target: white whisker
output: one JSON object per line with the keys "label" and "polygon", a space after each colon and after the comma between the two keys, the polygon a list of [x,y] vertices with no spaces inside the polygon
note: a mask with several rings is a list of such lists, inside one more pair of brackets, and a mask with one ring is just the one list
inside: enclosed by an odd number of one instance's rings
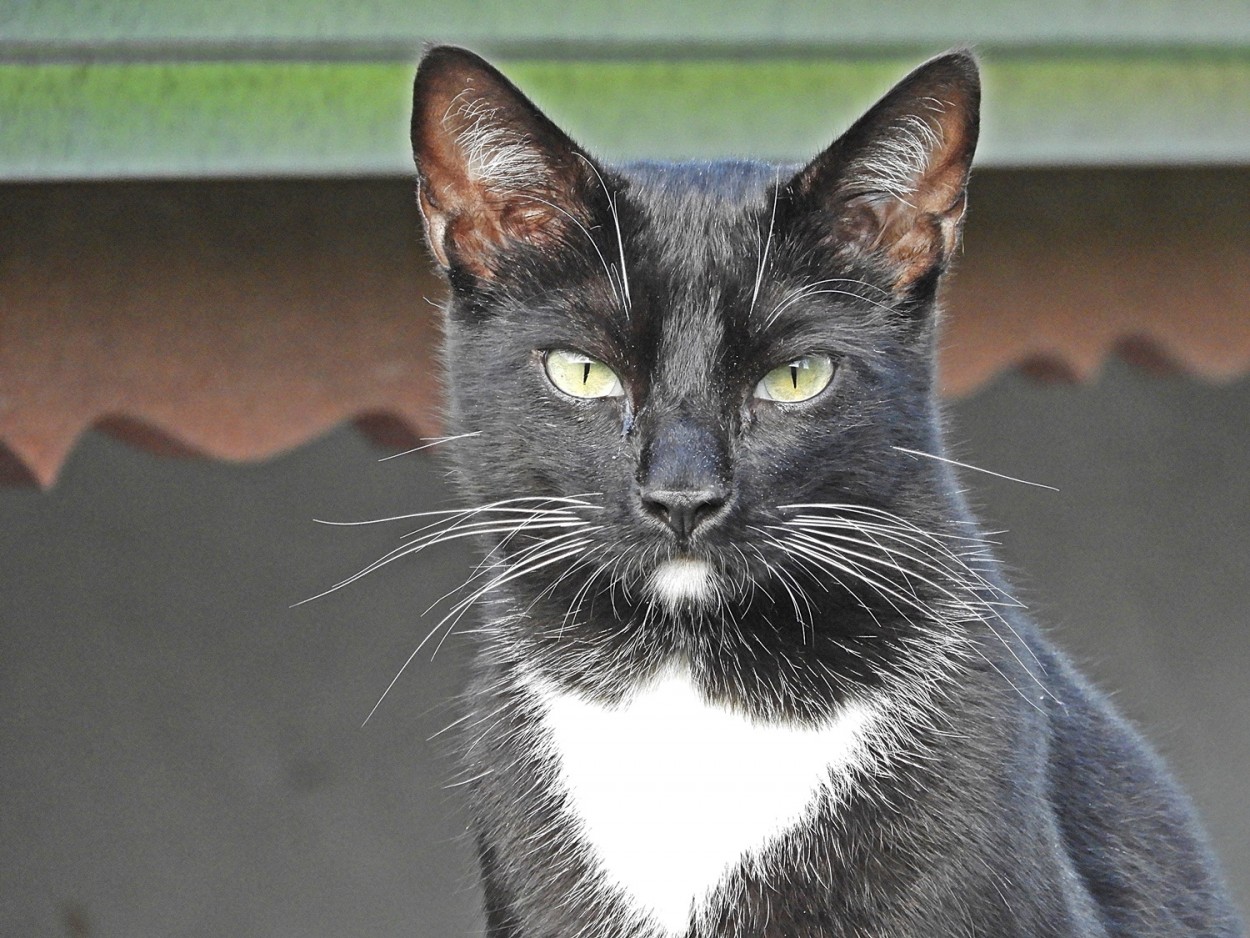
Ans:
{"label": "white whisker", "polygon": [[909,455],[924,457],[962,468],[986,474],[998,478],[1059,493],[1059,489],[1053,486],[1014,477],[942,456],[894,445],[894,449]]}
{"label": "white whisker", "polygon": [[525,521],[521,525],[483,526],[490,523],[467,525],[454,530],[440,530],[394,549],[350,576],[319,593],[293,604],[297,606],[316,600],[345,587],[403,557],[418,553],[430,547],[460,539],[494,533],[514,533],[523,527],[530,530],[573,527],[580,528],[587,526],[588,522],[573,519],[544,522]]}
{"label": "white whisker", "polygon": [[840,289],[829,287],[822,289],[827,284],[842,284],[848,287],[859,286],[878,291],[884,298],[889,299],[889,294],[878,287],[865,281],[845,278],[831,278],[823,280],[815,281],[790,291],[770,312],[765,321],[765,326],[771,326],[780,316],[790,306],[812,296],[825,294],[840,295],[859,300],[878,310],[888,313],[893,313],[893,307],[849,289]]}
{"label": "white whisker", "polygon": [[620,265],[619,273],[624,299],[624,307],[627,314],[631,312],[632,306],[619,214],[616,203],[616,195],[609,190],[603,178],[595,164],[579,152],[577,155],[588,165],[598,180],[604,192],[613,220],[618,246]]}
{"label": "white whisker", "polygon": [[775,176],[774,180],[772,205],[767,236],[763,248],[760,252],[760,256],[750,305],[748,313],[753,313],[755,308],[768,260],[774,233],[774,228],[779,195],[780,191],[779,177]]}
{"label": "white whisker", "polygon": [[313,519],[314,523],[332,526],[358,526],[380,524],[396,521],[430,517],[461,515],[468,516],[491,511],[539,511],[543,509],[523,509],[517,503],[543,503],[582,508],[595,508],[599,507],[583,499],[599,495],[601,493],[585,493],[584,495],[567,497],[555,496],[529,496],[507,499],[468,509],[447,509],[419,512],[358,521],[332,521],[321,519]]}
{"label": "white whisker", "polygon": [[482,431],[474,431],[456,435],[426,439],[424,443],[413,448],[379,458],[379,462],[387,461],[422,451],[438,445],[480,435]]}

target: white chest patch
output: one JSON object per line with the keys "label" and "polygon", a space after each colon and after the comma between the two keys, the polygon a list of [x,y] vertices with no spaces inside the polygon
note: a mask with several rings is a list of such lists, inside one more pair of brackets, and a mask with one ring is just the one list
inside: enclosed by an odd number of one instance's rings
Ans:
{"label": "white chest patch", "polygon": [[567,803],[580,822],[608,880],[623,889],[670,934],[682,934],[698,906],[732,866],[796,824],[833,778],[864,758],[864,737],[879,714],[867,706],[851,705],[826,726],[814,728],[759,724],[705,700],[684,674],[668,674],[621,705],[610,709],[535,681],[531,686],[545,708],[545,725],[567,789]]}

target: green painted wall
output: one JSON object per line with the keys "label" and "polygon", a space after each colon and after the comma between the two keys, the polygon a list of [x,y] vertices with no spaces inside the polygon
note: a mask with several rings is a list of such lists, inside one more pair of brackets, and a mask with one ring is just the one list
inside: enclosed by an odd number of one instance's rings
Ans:
{"label": "green painted wall", "polygon": [[424,40],[464,42],[486,52],[590,149],[610,159],[745,156],[800,160],[824,144],[860,110],[921,59],[952,44],[976,43],[986,66],[986,108],[981,165],[1250,163],[1250,0],[1100,2],[1059,0],[1046,5],[982,1],[950,12],[937,1],[908,3],[620,4],[464,0],[456,4],[378,0],[357,4],[157,0],[13,0],[0,6],[0,177],[12,180],[212,176],[397,174],[408,172],[406,129],[412,68]]}
{"label": "green painted wall", "polygon": [[884,44],[927,46],[972,42],[1014,46],[1058,43],[1082,45],[1193,44],[1243,47],[1250,39],[1250,5],[1244,0],[1021,0],[755,0],[748,2],[649,0],[455,0],[215,0],[199,3],[182,0],[7,0],[0,8],[0,36],[35,42],[187,42],[327,40],[334,42],[380,41],[385,43],[453,40],[495,49],[513,43],[637,43],[774,45],[780,43],[878,47]]}

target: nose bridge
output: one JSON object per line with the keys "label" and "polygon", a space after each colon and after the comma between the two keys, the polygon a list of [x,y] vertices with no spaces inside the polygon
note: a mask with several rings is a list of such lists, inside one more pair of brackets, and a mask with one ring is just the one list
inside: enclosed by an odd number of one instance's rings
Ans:
{"label": "nose bridge", "polygon": [[726,435],[717,414],[685,405],[659,420],[652,428],[644,450],[639,482],[644,489],[674,492],[720,491],[727,487],[730,477],[730,465]]}
{"label": "nose bridge", "polygon": [[696,535],[696,529],[703,533],[715,525],[716,518],[724,516],[730,495],[730,468],[727,442],[721,425],[709,414],[701,419],[688,409],[680,409],[656,424],[646,446],[640,472],[638,498],[643,513],[663,523],[676,537],[678,545],[687,546]]}
{"label": "nose bridge", "polygon": [[716,314],[717,291],[688,279],[676,295],[673,307],[663,321],[658,360],[639,424],[641,449],[638,470],[638,503],[644,514],[665,524],[683,546],[696,537],[696,528],[705,535],[727,511],[731,492],[732,472],[728,433],[723,415],[722,395],[717,393],[716,374],[724,339],[724,325]]}

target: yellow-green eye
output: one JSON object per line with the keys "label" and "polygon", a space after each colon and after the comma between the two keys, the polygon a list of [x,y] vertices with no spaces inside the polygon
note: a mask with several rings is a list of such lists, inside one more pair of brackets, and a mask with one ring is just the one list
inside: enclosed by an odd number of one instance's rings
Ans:
{"label": "yellow-green eye", "polygon": [[623,392],[619,378],[608,366],[597,360],[577,352],[556,349],[549,351],[544,355],[544,364],[547,374],[553,385],[565,393],[578,398],[597,398],[621,396]]}
{"label": "yellow-green eye", "polygon": [[811,355],[802,357],[768,372],[759,382],[755,389],[755,396],[765,400],[787,403],[801,402],[810,399],[828,386],[834,374],[834,364],[827,355]]}

